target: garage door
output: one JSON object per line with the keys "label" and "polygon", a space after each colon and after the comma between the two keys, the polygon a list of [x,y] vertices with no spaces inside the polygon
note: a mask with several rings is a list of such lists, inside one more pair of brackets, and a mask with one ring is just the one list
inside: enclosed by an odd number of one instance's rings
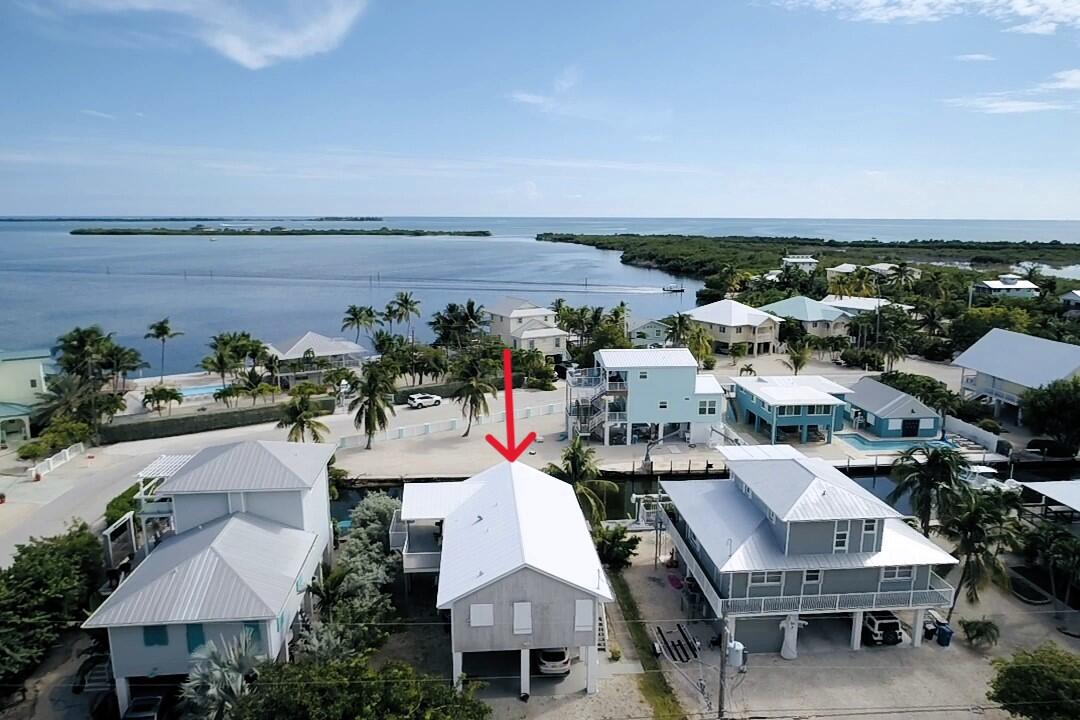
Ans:
{"label": "garage door", "polygon": [[919,419],[903,419],[902,422],[901,432],[903,437],[917,437],[919,434],[919,427],[920,423]]}
{"label": "garage door", "polygon": [[735,639],[743,644],[747,652],[756,653],[776,653],[780,651],[783,640],[783,635],[780,629],[781,616],[761,618],[738,618],[736,622]]}

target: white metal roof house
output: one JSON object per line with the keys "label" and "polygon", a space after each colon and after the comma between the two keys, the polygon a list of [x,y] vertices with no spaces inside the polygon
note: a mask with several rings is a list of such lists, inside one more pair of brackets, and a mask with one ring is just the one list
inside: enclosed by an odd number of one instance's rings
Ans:
{"label": "white metal roof house", "polygon": [[366,360],[374,356],[372,351],[357,343],[342,337],[330,337],[310,331],[300,336],[279,343],[267,345],[267,352],[281,360],[281,367],[279,374],[289,382],[296,382],[318,377],[327,369],[342,367],[359,367]]}
{"label": "white metal roof house", "polygon": [[1056,380],[1075,376],[1080,370],[1080,346],[994,328],[957,357],[952,364],[962,368],[961,389],[966,396],[994,403],[995,417],[1001,417],[1004,411],[1007,420],[1015,419],[1018,425],[1023,423],[1019,406],[1021,397],[1026,390],[1046,385]]}
{"label": "white metal roof house", "polygon": [[893,302],[887,299],[850,296],[842,296],[829,294],[820,301],[824,304],[829,305],[845,312],[852,316],[870,312],[877,312],[879,308],[891,306],[897,307],[909,313],[913,306]]}
{"label": "white metal roof house", "polygon": [[628,335],[632,346],[636,348],[648,347],[655,345],[666,346],[670,344],[667,338],[670,329],[668,325],[660,321],[651,319],[644,319],[639,321],[631,323],[628,329]]}
{"label": "white metal roof house", "polygon": [[595,367],[568,371],[566,387],[567,433],[572,436],[585,435],[602,439],[606,445],[675,437],[694,443],[708,443],[714,425],[720,421],[723,405],[723,388],[712,373],[698,373],[697,361],[687,348],[659,348],[655,349],[608,349],[595,352]]}
{"label": "white metal roof house", "polygon": [[600,628],[604,603],[613,599],[572,486],[522,463],[500,463],[462,482],[405,484],[401,510],[391,529],[391,547],[402,552],[403,568],[410,578],[419,573],[438,573],[437,608],[450,613],[454,678],[460,681],[465,653],[516,651],[520,653],[521,693],[529,693],[530,651],[548,648],[580,649],[580,660],[586,663],[586,689],[590,694],[596,690]]}
{"label": "white metal roof house", "polygon": [[550,308],[541,307],[528,300],[512,297],[507,297],[484,310],[490,319],[490,333],[499,337],[506,347],[514,349],[536,349],[555,362],[559,362],[567,358],[566,343],[568,333],[557,326],[557,317],[555,311]]}
{"label": "white metal roof house", "polygon": [[808,458],[788,447],[766,447],[751,456],[737,448],[727,463],[732,477],[721,480],[661,481],[661,488],[671,501],[663,506],[665,527],[683,567],[700,588],[703,614],[712,617],[726,616],[730,633],[751,652],[778,652],[785,637],[778,621],[788,616],[814,623],[817,618],[841,616],[851,617],[851,648],[859,649],[864,611],[875,610],[915,611],[913,645],[921,643],[921,616],[926,609],[949,606],[954,588],[933,572],[934,565],[955,564],[955,559],[905,523],[899,513],[820,458]]}
{"label": "white metal roof house", "polygon": [[781,267],[793,267],[808,273],[812,273],[816,268],[819,262],[812,255],[799,254],[783,257],[781,263]]}
{"label": "white metal roof house", "polygon": [[1040,287],[1016,274],[1009,273],[1000,275],[997,280],[982,280],[974,284],[974,292],[978,294],[1002,297],[1032,298],[1038,296]]}
{"label": "white metal roof house", "polygon": [[773,351],[779,338],[779,325],[782,319],[769,313],[729,299],[719,301],[698,307],[688,312],[693,321],[705,328],[713,340],[715,349],[720,352],[728,352],[731,346],[741,344],[745,346],[749,355],[767,354]]}
{"label": "white metal roof house", "polygon": [[145,542],[153,535],[151,524],[167,527],[145,557],[95,611],[82,627],[108,630],[118,700],[122,712],[129,702],[131,682],[141,678],[180,678],[189,672],[192,653],[210,639],[220,645],[246,631],[253,634],[262,657],[285,660],[301,606],[312,612],[308,586],[319,573],[332,539],[327,466],[336,448],[329,444],[249,441],[207,448],[194,455],[164,455],[138,474],[143,487],[136,497]]}
{"label": "white metal roof house", "polygon": [[845,398],[850,389],[821,376],[802,375],[798,376],[767,376],[733,377],[729,380],[735,387],[735,392],[728,405],[728,417],[731,421],[752,425],[755,432],[766,435],[772,445],[785,441],[807,443],[816,438],[832,443],[834,431],[842,430]]}
{"label": "white metal roof house", "polygon": [[851,315],[836,307],[804,296],[796,296],[760,307],[759,310],[784,318],[792,318],[800,322],[807,333],[816,337],[848,336]]}
{"label": "white metal roof house", "polygon": [[1059,299],[1065,307],[1071,311],[1080,308],[1080,290],[1073,289],[1059,296]]}

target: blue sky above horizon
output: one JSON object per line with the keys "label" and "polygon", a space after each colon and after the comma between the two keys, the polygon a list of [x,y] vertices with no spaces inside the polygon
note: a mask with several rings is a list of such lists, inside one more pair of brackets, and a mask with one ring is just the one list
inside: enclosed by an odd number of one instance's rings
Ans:
{"label": "blue sky above horizon", "polygon": [[379,0],[13,0],[0,6],[0,214],[307,214],[1077,219],[1080,208],[1080,0],[690,0],[678,4],[640,0],[434,3]]}

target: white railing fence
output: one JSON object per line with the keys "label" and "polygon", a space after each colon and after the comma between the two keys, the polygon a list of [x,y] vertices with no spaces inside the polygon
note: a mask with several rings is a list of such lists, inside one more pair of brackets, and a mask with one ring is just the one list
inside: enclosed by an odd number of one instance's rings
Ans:
{"label": "white railing fence", "polygon": [[[374,441],[403,439],[456,430],[463,430],[467,424],[466,418],[452,418],[450,419],[416,425],[403,426],[379,432],[374,435]],[[564,413],[564,403],[550,403],[548,404],[515,409],[514,419],[525,419]],[[363,434],[343,436],[338,442],[338,448],[345,449],[364,447],[367,442],[367,436]],[[475,418],[473,422],[474,427],[505,422],[506,416],[505,410],[491,414]]]}
{"label": "white railing fence", "polygon": [[33,479],[39,476],[44,477],[46,474],[68,462],[75,457],[85,452],[85,444],[80,442],[60,451],[49,458],[29,468],[28,471],[29,476]]}

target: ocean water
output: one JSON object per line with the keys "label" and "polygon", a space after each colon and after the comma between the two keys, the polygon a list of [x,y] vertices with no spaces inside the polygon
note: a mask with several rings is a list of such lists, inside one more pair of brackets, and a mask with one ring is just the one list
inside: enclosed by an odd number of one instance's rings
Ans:
{"label": "ocean water", "polygon": [[[77,325],[101,324],[122,342],[139,348],[157,373],[158,345],[142,338],[148,323],[166,316],[185,334],[167,344],[166,372],[195,370],[210,335],[223,331],[246,330],[267,342],[280,342],[309,330],[339,336],[341,314],[349,303],[384,306],[398,290],[411,290],[422,303],[422,317],[413,323],[418,340],[431,339],[426,319],[447,304],[472,298],[488,306],[509,293],[545,304],[560,296],[572,304],[611,306],[625,299],[634,318],[659,317],[691,308],[699,282],[675,278],[663,272],[621,265],[618,253],[580,246],[535,242],[537,232],[734,234],[892,240],[935,238],[974,240],[1055,240],[1080,243],[1080,221],[875,221],[863,220],[488,218],[389,217],[378,223],[321,222],[320,227],[390,227],[457,230],[491,230],[492,238],[351,236],[221,237],[215,242],[200,236],[71,236],[71,228],[95,225],[145,225],[146,221],[0,221],[0,350],[52,345],[57,335]],[[233,218],[228,224],[311,226],[311,221],[286,218]],[[679,281],[687,288],[684,294],[662,293],[661,287]],[[187,227],[193,221],[153,222],[157,226]]]}

